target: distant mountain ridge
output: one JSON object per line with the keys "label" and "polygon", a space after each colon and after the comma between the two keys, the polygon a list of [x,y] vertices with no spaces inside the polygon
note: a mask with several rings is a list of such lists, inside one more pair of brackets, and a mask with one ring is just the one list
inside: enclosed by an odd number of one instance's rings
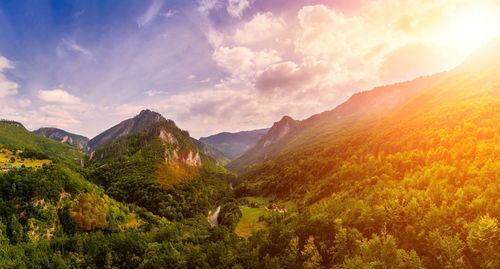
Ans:
{"label": "distant mountain ridge", "polygon": [[20,149],[29,149],[42,152],[50,156],[69,161],[73,163],[81,165],[84,155],[81,151],[74,147],[35,134],[29,131],[20,123],[12,121],[0,121],[0,144],[2,144]]}
{"label": "distant mountain ridge", "polygon": [[192,141],[200,150],[216,159],[219,165],[224,166],[230,162],[230,159],[229,159],[222,153],[216,149],[194,138],[191,138]]}
{"label": "distant mountain ridge", "polygon": [[[267,133],[274,139],[260,141],[252,148],[241,155],[226,166],[230,170],[236,172],[242,172],[251,165],[264,162],[287,152],[294,152],[299,149],[304,150],[310,147],[322,147],[318,144],[325,143],[348,136],[356,130],[366,129],[373,125],[380,119],[395,111],[417,95],[434,86],[449,76],[448,71],[428,76],[420,77],[410,81],[377,87],[369,91],[360,92],[355,94],[345,102],[331,110],[316,114],[304,120],[288,126],[286,134],[277,136]],[[268,132],[277,132],[279,124]],[[285,118],[281,120],[286,122],[292,119]]]}
{"label": "distant mountain ridge", "polygon": [[57,128],[45,127],[32,132],[41,136],[55,140],[59,142],[68,144],[77,148],[83,151],[88,151],[88,146],[89,138],[80,135],[74,134]]}
{"label": "distant mountain ridge", "polygon": [[88,143],[88,145],[91,150],[102,146],[105,144],[124,136],[135,132],[140,131],[150,126],[155,123],[167,121],[162,115],[156,112],[147,109],[142,111],[136,116],[130,119],[125,120],[95,137],[91,139]]}
{"label": "distant mountain ridge", "polygon": [[260,129],[248,131],[243,131],[235,133],[224,132],[206,137],[201,137],[199,140],[212,148],[217,151],[221,153],[226,157],[231,160],[235,158],[242,153],[255,145],[263,135],[265,135],[269,131],[269,127],[264,129]]}

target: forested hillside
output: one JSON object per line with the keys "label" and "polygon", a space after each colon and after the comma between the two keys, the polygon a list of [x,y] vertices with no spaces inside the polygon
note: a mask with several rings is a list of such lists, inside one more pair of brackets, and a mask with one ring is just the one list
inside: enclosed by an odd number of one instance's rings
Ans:
{"label": "forested hillside", "polygon": [[[228,170],[241,172],[250,166],[272,159],[280,155],[296,154],[298,152],[317,151],[335,140],[341,140],[357,132],[371,128],[381,119],[389,115],[416,96],[437,84],[449,75],[448,73],[440,73],[429,76],[422,77],[409,81],[378,87],[368,91],[355,94],[350,99],[329,111],[314,115],[296,124],[293,124],[293,128],[287,128],[287,132],[280,138],[264,146],[265,140],[251,148],[227,165]],[[274,126],[279,127],[281,122],[277,122]]]}
{"label": "forested hillside", "polygon": [[[230,210],[224,210],[220,226],[211,228],[206,218],[207,212],[220,201],[233,199],[228,183],[233,176],[215,164],[215,160],[200,152],[192,142],[188,133],[177,128],[173,122],[165,121],[152,126],[146,130],[123,137],[96,151],[87,168],[79,167],[55,157],[46,163],[47,153],[21,147],[25,144],[5,136],[6,132],[0,133],[1,138],[11,143],[2,147],[5,154],[19,152],[15,164],[24,158],[33,162],[44,161],[42,166],[23,168],[0,173],[0,265],[6,268],[213,268],[217,266],[230,267],[230,264],[256,264],[255,256],[245,256],[248,244],[239,240],[229,228],[235,221]],[[18,124],[11,125],[47,143],[55,143],[64,149],[70,146],[31,134]]]}
{"label": "forested hillside", "polygon": [[75,148],[29,133],[19,122],[0,122],[0,140],[5,158],[16,166],[24,160],[39,164],[0,171],[0,259],[2,266],[14,268],[500,268],[500,245],[495,242],[500,236],[500,181],[500,39],[471,56],[460,66],[449,72],[379,88],[353,96],[349,101],[332,110],[299,122],[287,117],[276,123],[257,144],[261,158],[238,167],[247,171],[237,177],[226,170],[183,130],[179,129],[173,121],[164,119],[145,124],[135,121],[139,129],[116,137],[91,152],[83,167],[75,166]]}
{"label": "forested hillside", "polygon": [[[299,246],[304,246],[303,251],[313,248],[317,267],[329,268],[338,264],[348,268],[368,268],[375,263],[390,268],[414,268],[422,266],[430,268],[495,268],[500,266],[499,246],[491,241],[498,236],[500,211],[497,204],[500,185],[497,179],[500,160],[500,85],[499,42],[494,42],[473,56],[439,83],[414,98],[393,114],[377,123],[372,127],[344,137],[321,140],[324,144],[280,156],[250,171],[244,176],[248,181],[239,186],[237,192],[246,195],[258,193],[294,200],[301,206],[301,215],[275,223],[298,237]],[[284,259],[290,253],[277,251],[274,257],[278,260]],[[488,55],[489,59],[478,66],[477,57]]]}
{"label": "forested hillside", "polygon": [[[173,121],[161,121],[143,130],[118,139],[94,151],[90,156],[88,163],[91,180],[104,187],[108,194],[118,200],[139,205],[158,215],[164,216],[170,219],[179,220],[201,214],[211,206],[209,197],[211,192],[210,187],[205,180],[215,180],[221,186],[227,188],[226,174],[230,176],[223,168],[217,165],[215,160],[200,151],[192,141],[188,132],[180,130]],[[182,198],[184,193],[176,188],[178,185],[189,189],[197,194],[189,196],[195,199],[186,201],[187,197]]]}
{"label": "forested hillside", "polygon": [[3,144],[14,147],[18,149],[23,149],[27,148],[46,153],[50,156],[55,157],[75,163],[80,164],[84,157],[84,153],[74,147],[46,138],[39,136],[28,131],[19,123],[14,124],[6,122],[0,122],[0,144]]}

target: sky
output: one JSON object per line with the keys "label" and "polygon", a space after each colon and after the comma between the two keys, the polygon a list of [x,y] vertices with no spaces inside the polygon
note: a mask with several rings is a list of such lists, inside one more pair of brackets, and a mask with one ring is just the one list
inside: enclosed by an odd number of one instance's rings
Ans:
{"label": "sky", "polygon": [[196,138],[224,131],[230,132],[268,127],[285,115],[300,119],[333,108],[357,92],[383,85],[451,69],[461,63],[465,57],[490,39],[500,34],[500,0],[473,1],[445,0],[440,1],[358,0],[126,0],[25,1],[0,0],[0,118],[21,121],[30,131],[42,127],[56,127],[91,138],[127,118],[132,117],[146,108],[159,112]]}

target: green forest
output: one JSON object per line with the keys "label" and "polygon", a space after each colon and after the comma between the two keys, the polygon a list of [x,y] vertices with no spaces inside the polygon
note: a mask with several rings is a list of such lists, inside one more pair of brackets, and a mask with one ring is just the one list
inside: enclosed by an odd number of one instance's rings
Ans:
{"label": "green forest", "polygon": [[[353,113],[344,122],[328,113],[297,125],[301,132],[283,136],[271,157],[237,168],[238,174],[228,171],[185,131],[178,128],[173,121],[160,120],[142,129],[120,137],[86,154],[68,145],[34,135],[16,123],[0,122],[0,147],[7,159],[19,164],[23,158],[42,165],[0,172],[0,268],[319,268],[500,268],[500,79],[497,65],[484,67],[472,64],[467,68],[459,68],[432,80],[434,84],[383,114]],[[409,85],[397,84],[385,90],[396,92]],[[264,155],[260,147],[249,151],[253,156]]]}

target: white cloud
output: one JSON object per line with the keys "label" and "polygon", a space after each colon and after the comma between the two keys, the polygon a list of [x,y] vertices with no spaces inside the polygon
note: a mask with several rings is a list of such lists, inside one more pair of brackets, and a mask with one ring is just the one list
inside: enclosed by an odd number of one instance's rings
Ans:
{"label": "white cloud", "polygon": [[217,0],[198,0],[198,10],[199,12],[204,14],[208,14],[211,10],[220,8],[221,7],[221,3]]}
{"label": "white cloud", "polygon": [[0,56],[0,72],[3,72],[5,68],[6,69],[10,69],[14,68],[13,64],[6,58],[2,56]]}
{"label": "white cloud", "polygon": [[303,63],[300,66],[293,62],[289,61],[276,64],[269,66],[257,79],[255,84],[257,89],[266,92],[283,90],[294,91],[303,90],[304,87],[314,87],[317,80],[318,79],[325,76],[328,72],[332,70],[332,66],[325,61],[316,61],[314,58],[310,57],[305,59]]}
{"label": "white cloud", "polygon": [[18,103],[19,107],[24,108],[29,107],[31,104],[31,100],[27,99],[22,99],[18,101]]}
{"label": "white cloud", "polygon": [[298,19],[301,31],[295,43],[296,51],[304,55],[320,57],[326,57],[333,61],[339,62],[346,59],[355,48],[359,48],[357,42],[360,37],[366,42],[370,40],[359,35],[363,29],[369,28],[369,25],[365,24],[363,18],[354,16],[352,17],[347,17],[340,12],[321,5],[303,7],[298,14]]}
{"label": "white cloud", "polygon": [[0,73],[0,98],[2,98],[9,95],[15,95],[19,92],[17,90],[19,87],[20,86],[16,83],[8,80],[4,75]]}
{"label": "white cloud", "polygon": [[41,123],[52,126],[57,125],[63,127],[68,127],[81,124],[81,120],[77,118],[80,115],[76,115],[72,111],[65,109],[58,105],[46,105],[40,107],[39,110],[41,114],[42,118]]}
{"label": "white cloud", "polygon": [[282,19],[274,17],[272,13],[267,12],[265,13],[259,13],[254,16],[253,19],[243,25],[243,27],[239,28],[235,31],[234,37],[234,41],[238,44],[249,44],[273,38],[276,39],[283,32],[285,27]]}
{"label": "white cloud", "polygon": [[38,93],[38,98],[48,103],[53,103],[71,105],[77,105],[81,103],[80,99],[74,96],[63,90],[59,89],[54,89],[56,90],[39,90]]}
{"label": "white cloud", "polygon": [[9,95],[16,95],[18,92],[19,85],[18,84],[7,79],[3,73],[2,72],[6,69],[10,69],[14,68],[14,66],[9,60],[2,56],[0,56],[0,98],[3,98]]}
{"label": "white cloud", "polygon": [[167,12],[160,14],[166,18],[169,18],[174,16],[178,14],[179,12],[179,11],[175,9],[171,9],[167,11]]}
{"label": "white cloud", "polygon": [[188,80],[192,80],[196,78],[196,75],[192,74],[190,74],[187,78]]}
{"label": "white cloud", "polygon": [[229,14],[233,17],[238,18],[242,16],[244,10],[248,8],[250,8],[250,4],[249,0],[228,0],[228,4],[226,9]]}
{"label": "white cloud", "polygon": [[137,114],[142,110],[146,109],[146,106],[140,105],[134,105],[124,104],[115,108],[115,113],[116,115],[125,116],[132,116]]}
{"label": "white cloud", "polygon": [[60,46],[57,47],[58,53],[61,53],[61,48],[65,49],[65,50],[82,54],[84,56],[90,60],[94,61],[95,63],[96,59],[91,51],[80,45],[73,39],[68,39],[66,38],[62,40],[62,47]]}
{"label": "white cloud", "polygon": [[150,97],[151,97],[159,95],[167,94],[169,92],[158,90],[148,90],[147,92],[146,90],[146,94]]}
{"label": "white cloud", "polygon": [[217,64],[223,67],[236,78],[241,79],[252,79],[267,68],[271,64],[282,61],[276,50],[264,50],[256,52],[247,47],[239,46],[234,48],[224,47],[220,47],[214,52],[213,57]]}
{"label": "white cloud", "polygon": [[142,27],[146,25],[156,18],[162,6],[163,2],[162,0],[152,0],[151,4],[148,8],[145,13],[138,17],[137,22],[138,27]]}

